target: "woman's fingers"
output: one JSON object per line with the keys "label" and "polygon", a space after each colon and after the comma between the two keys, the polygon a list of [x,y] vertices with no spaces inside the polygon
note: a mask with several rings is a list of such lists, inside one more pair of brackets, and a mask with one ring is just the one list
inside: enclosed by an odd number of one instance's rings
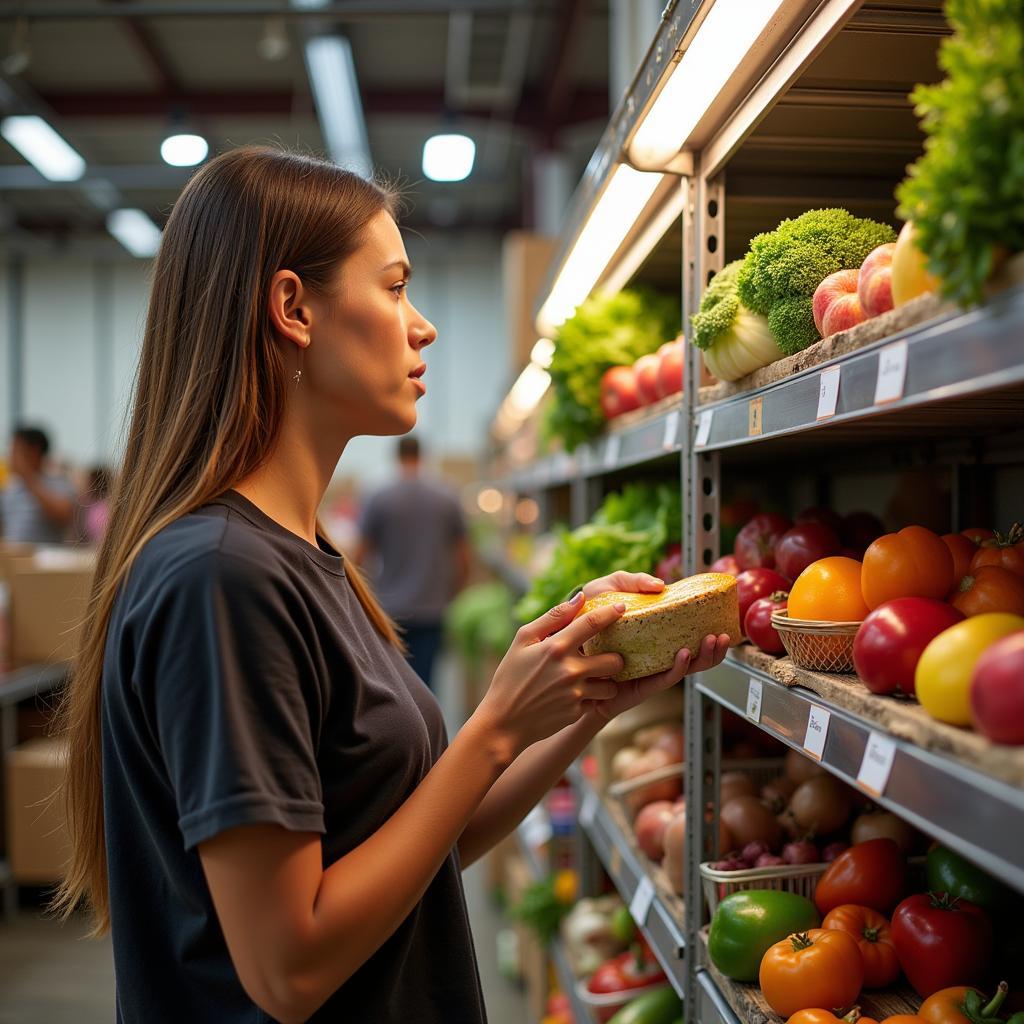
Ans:
{"label": "woman's fingers", "polygon": [[575,618],[585,599],[581,591],[569,600],[557,605],[535,620],[520,627],[516,637],[524,643],[536,643],[541,641],[561,630]]}
{"label": "woman's fingers", "polygon": [[567,645],[567,649],[577,650],[588,640],[592,638],[617,621],[625,611],[625,606],[620,603],[609,605],[603,605],[577,617],[562,630],[556,639],[559,643]]}
{"label": "woman's fingers", "polygon": [[656,593],[664,589],[665,585],[663,581],[648,573],[634,573],[621,570],[589,582],[583,588],[585,596],[590,599],[603,593],[614,591],[637,593]]}
{"label": "woman's fingers", "polygon": [[608,678],[616,675],[624,668],[624,661],[621,655],[614,653],[606,653],[597,655],[579,658],[579,668],[582,675],[591,678]]}
{"label": "woman's fingers", "polygon": [[700,651],[690,668],[689,672],[698,672],[707,671],[722,661],[729,645],[729,638],[727,634],[721,634],[717,636],[713,635],[706,636],[702,642]]}
{"label": "woman's fingers", "polygon": [[578,699],[600,701],[611,700],[619,695],[619,684],[606,679],[585,679],[577,687]]}

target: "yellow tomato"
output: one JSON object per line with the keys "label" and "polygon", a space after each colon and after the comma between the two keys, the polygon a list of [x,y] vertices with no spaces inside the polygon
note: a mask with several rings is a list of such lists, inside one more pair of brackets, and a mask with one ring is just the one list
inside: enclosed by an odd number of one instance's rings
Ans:
{"label": "yellow tomato", "polygon": [[935,637],[923,651],[915,670],[915,688],[919,702],[935,719],[959,726],[971,725],[970,682],[975,664],[987,648],[1006,635],[1024,629],[1024,617],[1005,613],[989,613],[974,616],[947,629]]}
{"label": "yellow tomato", "polygon": [[787,609],[790,618],[823,621],[861,621],[870,613],[861,592],[861,563],[857,560],[841,556],[831,556],[813,563],[802,572],[791,588]]}
{"label": "yellow tomato", "polygon": [[925,293],[937,291],[941,283],[939,279],[928,271],[924,255],[917,245],[914,224],[908,220],[899,234],[891,265],[891,288],[894,306],[899,307],[914,298]]}

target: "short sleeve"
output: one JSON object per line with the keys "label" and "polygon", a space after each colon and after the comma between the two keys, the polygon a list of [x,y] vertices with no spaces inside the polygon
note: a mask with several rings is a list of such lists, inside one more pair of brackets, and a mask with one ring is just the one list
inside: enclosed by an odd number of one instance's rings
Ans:
{"label": "short sleeve", "polygon": [[304,619],[299,596],[254,560],[214,552],[200,556],[168,578],[142,633],[133,681],[160,749],[177,804],[179,824],[187,850],[227,829],[246,824],[273,823],[295,831],[324,832],[322,787],[315,755],[321,709],[310,649],[297,624]]}

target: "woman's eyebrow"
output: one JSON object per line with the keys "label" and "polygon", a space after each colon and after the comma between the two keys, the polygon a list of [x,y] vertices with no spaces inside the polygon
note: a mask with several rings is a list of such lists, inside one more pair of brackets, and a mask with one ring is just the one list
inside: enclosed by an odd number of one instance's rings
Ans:
{"label": "woman's eyebrow", "polygon": [[398,259],[389,263],[381,268],[383,272],[391,269],[397,267],[402,269],[405,278],[411,278],[413,272],[409,263],[403,259]]}

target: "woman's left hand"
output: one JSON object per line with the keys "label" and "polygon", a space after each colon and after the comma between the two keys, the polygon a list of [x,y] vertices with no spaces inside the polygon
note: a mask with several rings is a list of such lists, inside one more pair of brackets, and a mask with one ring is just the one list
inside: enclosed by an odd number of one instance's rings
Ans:
{"label": "woman's left hand", "polygon": [[[705,636],[698,653],[684,649],[679,651],[671,668],[661,673],[620,683],[618,696],[605,700],[591,702],[589,713],[606,722],[642,702],[657,692],[667,689],[681,681],[686,675],[709,670],[717,665],[723,660],[731,641],[727,634]],[[583,588],[584,597],[589,600],[603,593],[614,591],[633,593],[658,593],[665,588],[664,582],[651,574],[618,571],[587,583]]]}

